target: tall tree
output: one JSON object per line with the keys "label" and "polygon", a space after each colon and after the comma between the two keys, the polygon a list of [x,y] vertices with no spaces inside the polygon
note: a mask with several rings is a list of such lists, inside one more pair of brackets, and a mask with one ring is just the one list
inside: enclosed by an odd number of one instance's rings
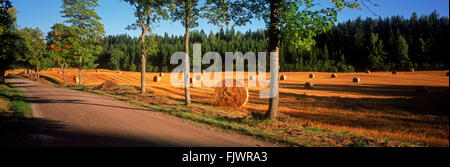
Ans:
{"label": "tall tree", "polygon": [[78,67],[79,71],[79,84],[82,85],[83,83],[82,72],[83,68],[95,68],[97,64],[93,64],[96,58],[94,55],[101,53],[102,47],[99,45],[105,33],[104,27],[100,22],[101,18],[94,9],[99,6],[98,0],[63,0],[62,10],[61,12],[64,18],[69,18],[65,22],[70,24],[71,28],[71,34],[75,36],[71,42],[72,47],[68,49],[77,59],[74,65]]}
{"label": "tall tree", "polygon": [[140,53],[141,55],[141,92],[143,95],[146,91],[146,81],[145,76],[146,70],[146,56],[147,52],[146,41],[146,36],[150,29],[152,25],[158,22],[163,19],[168,19],[168,13],[167,9],[168,1],[166,0],[123,0],[136,8],[134,14],[137,19],[136,23],[129,26],[128,29],[137,29],[138,27],[141,31],[140,39],[141,49]]}
{"label": "tall tree", "polygon": [[205,5],[200,5],[198,0],[173,0],[174,6],[171,6],[171,16],[173,21],[181,21],[181,23],[185,28],[185,41],[184,45],[185,51],[185,65],[184,76],[185,98],[185,103],[188,107],[191,103],[189,88],[190,72],[189,47],[190,33],[190,29],[198,26],[198,19],[203,18],[207,19],[209,23],[219,26],[227,25],[228,27],[230,16],[228,13],[229,7],[229,2],[225,0],[206,0]]}
{"label": "tall tree", "polygon": [[67,80],[66,77],[65,70],[72,61],[73,63],[73,58],[70,54],[68,50],[71,46],[71,40],[74,40],[74,36],[71,33],[71,27],[69,27],[61,23],[57,23],[52,26],[50,31],[47,36],[48,50],[49,48],[50,56],[52,57],[54,62],[55,62],[61,67],[61,71],[63,76],[63,84],[64,88],[67,84]]}
{"label": "tall tree", "polygon": [[5,81],[4,75],[6,70],[20,63],[21,59],[23,55],[22,51],[24,51],[24,43],[22,39],[17,32],[16,21],[16,15],[17,11],[11,4],[10,0],[0,0],[0,62],[1,60],[0,67],[0,84],[3,84]]}
{"label": "tall tree", "polygon": [[[233,18],[239,26],[248,22],[255,17],[263,17],[263,19],[267,21],[269,38],[269,44],[268,51],[275,53],[273,58],[270,59],[272,65],[275,70],[271,72],[270,86],[272,96],[269,100],[269,109],[266,115],[268,119],[276,119],[278,110],[279,97],[278,88],[279,86],[278,81],[279,61],[280,40],[288,41],[298,47],[310,50],[315,43],[314,37],[319,33],[327,31],[337,20],[337,14],[339,10],[342,11],[344,7],[357,8],[361,9],[357,0],[354,2],[347,2],[343,0],[333,0],[329,1],[335,6],[322,9],[318,8],[312,0],[244,0],[242,1],[237,1],[233,3],[233,14],[240,17]],[[365,0],[369,2],[371,0]]]}
{"label": "tall tree", "polygon": [[26,27],[20,30],[20,34],[25,41],[25,45],[27,49],[27,61],[28,65],[33,66],[36,73],[36,78],[38,81],[40,77],[41,63],[42,62],[43,62],[46,49],[45,50],[46,46],[44,40],[44,35],[42,31],[38,28],[34,28],[36,29]]}

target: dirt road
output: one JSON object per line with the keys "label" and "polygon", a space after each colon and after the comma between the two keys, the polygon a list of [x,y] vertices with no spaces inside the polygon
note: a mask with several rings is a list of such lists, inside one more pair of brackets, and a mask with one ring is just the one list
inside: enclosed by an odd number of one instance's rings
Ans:
{"label": "dirt road", "polygon": [[252,137],[225,132],[221,130],[196,126],[183,120],[157,112],[153,112],[112,98],[94,94],[51,87],[35,82],[23,79],[11,79],[8,81],[27,94],[28,101],[32,106],[34,118],[33,117],[35,127],[30,138],[26,143],[33,146],[66,146],[70,147],[75,146],[128,146],[185,146],[189,147],[194,146],[273,146],[272,144],[258,140]]}

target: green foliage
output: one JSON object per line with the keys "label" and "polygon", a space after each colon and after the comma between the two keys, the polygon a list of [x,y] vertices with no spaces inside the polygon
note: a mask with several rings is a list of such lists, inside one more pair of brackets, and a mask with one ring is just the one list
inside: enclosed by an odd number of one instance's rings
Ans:
{"label": "green foliage", "polygon": [[66,67],[71,64],[74,64],[76,58],[75,57],[71,55],[69,48],[72,47],[71,42],[71,38],[75,38],[74,37],[71,33],[71,31],[72,27],[69,27],[64,24],[60,23],[55,23],[51,28],[50,32],[48,32],[47,37],[48,51],[52,60],[58,64],[60,66],[64,66]]}
{"label": "green foliage", "polygon": [[[318,71],[343,72],[364,71],[368,69],[372,71],[384,71],[393,70],[400,61],[396,59],[394,48],[396,42],[389,43],[389,29],[398,29],[408,44],[408,54],[411,64],[417,68],[434,69],[445,69],[446,57],[445,45],[449,41],[440,34],[448,34],[448,17],[436,18],[432,21],[428,20],[429,16],[422,16],[422,21],[409,25],[410,20],[403,20],[398,24],[393,24],[396,16],[391,18],[359,20],[349,21],[333,26],[330,31],[320,34],[314,38],[317,44],[309,51],[302,48],[297,48],[288,42],[282,42],[280,46],[280,53],[281,71]],[[229,51],[240,51],[244,53],[251,51],[256,53],[267,51],[268,44],[267,37],[267,31],[259,30],[255,31],[239,32],[231,28],[221,29],[216,33],[193,30],[190,35],[190,41],[194,43],[202,43],[202,54],[214,51],[222,55]],[[121,70],[130,70],[131,64],[138,64],[140,56],[139,39],[125,35],[107,36],[101,45],[106,49],[99,56],[97,63],[103,68],[115,69],[109,63],[110,56],[107,51],[118,47],[124,54],[119,58],[121,63]],[[167,34],[160,36],[155,34],[154,39],[158,47],[156,54],[148,58],[147,65],[158,67],[160,71],[156,71],[152,67],[152,71],[158,72],[166,70],[170,72],[175,67],[168,62],[173,53],[184,50],[183,36],[171,36]],[[443,27],[438,30],[428,29],[416,29],[408,34],[410,27],[430,24],[434,27]],[[396,33],[392,33],[392,38],[394,42]],[[354,40],[358,35],[358,43]],[[208,67],[203,64],[203,68]]]}
{"label": "green foliage", "polygon": [[21,29],[19,32],[20,36],[24,39],[26,48],[24,55],[24,58],[26,65],[30,65],[38,68],[43,64],[40,62],[44,62],[44,59],[47,58],[46,45],[44,41],[44,36],[42,31],[38,28],[35,29],[26,27],[28,28]]}
{"label": "green foliage", "polygon": [[173,0],[170,6],[171,10],[171,18],[174,22],[177,21],[181,21],[182,25],[186,27],[186,22],[187,24],[186,18],[189,18],[189,28],[194,28],[198,26],[198,20],[201,18],[207,19],[209,23],[219,26],[229,25],[230,16],[228,12],[229,6],[228,1],[222,0],[208,0],[202,5],[200,5],[198,0]]}
{"label": "green foliage", "polygon": [[94,68],[98,65],[93,62],[97,59],[94,55],[99,54],[103,48],[99,45],[104,35],[105,31],[103,26],[100,22],[101,18],[95,11],[95,7],[98,7],[98,0],[63,0],[62,10],[61,12],[64,18],[68,18],[65,22],[69,24],[71,28],[68,30],[71,35],[68,39],[71,47],[68,50],[70,54],[74,56],[78,61],[72,62],[74,66],[85,68]]}
{"label": "green foliage", "polygon": [[0,63],[0,84],[4,82],[4,76],[5,70],[17,67],[21,65],[23,52],[25,50],[25,46],[24,41],[17,32],[16,17],[17,11],[11,4],[10,0],[0,0]]}

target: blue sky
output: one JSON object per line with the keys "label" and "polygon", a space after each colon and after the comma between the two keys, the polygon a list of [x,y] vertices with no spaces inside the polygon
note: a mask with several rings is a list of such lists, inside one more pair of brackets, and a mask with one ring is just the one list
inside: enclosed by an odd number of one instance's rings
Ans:
{"label": "blue sky", "polygon": [[[60,23],[64,21],[59,12],[62,4],[62,0],[12,0],[13,6],[19,10],[18,17],[18,24],[22,27],[38,27],[44,32],[48,32],[54,23]],[[400,15],[409,18],[414,11],[419,15],[428,14],[435,10],[442,16],[449,16],[449,0],[372,0],[381,6],[371,8],[376,14],[382,17],[387,17],[395,15]],[[106,35],[122,34],[126,33],[136,37],[140,32],[125,30],[126,26],[135,22],[132,7],[126,3],[120,0],[99,0],[100,7],[96,9],[105,27]],[[184,29],[180,22],[164,21],[153,28],[152,32],[157,34],[162,35],[166,32],[169,34],[180,35],[184,35]],[[361,11],[357,10],[345,9],[339,16],[339,22],[360,17],[364,18],[369,17],[377,17],[370,13],[366,8]],[[240,31],[246,31],[250,29],[254,30],[266,28],[264,22],[256,20],[251,24],[235,28]],[[203,29],[208,33],[211,31],[216,32],[220,29],[213,25],[207,24],[207,21],[201,19],[200,26],[194,29]],[[317,0],[314,2],[323,3],[329,3],[329,0]]]}

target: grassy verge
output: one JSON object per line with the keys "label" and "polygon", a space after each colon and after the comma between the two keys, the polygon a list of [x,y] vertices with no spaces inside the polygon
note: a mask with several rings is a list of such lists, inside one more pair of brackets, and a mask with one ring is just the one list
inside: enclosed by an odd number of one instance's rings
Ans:
{"label": "grassy verge", "polygon": [[138,93],[119,93],[124,89],[136,88],[133,86],[126,86],[122,85],[109,90],[103,90],[93,89],[95,86],[82,86],[68,87],[67,89],[89,92],[116,98],[122,101],[130,102],[135,105],[151,109],[155,111],[161,112],[187,120],[196,123],[209,125],[230,131],[252,136],[284,146],[307,147],[360,147],[412,146],[421,146],[421,145],[409,143],[404,141],[393,141],[386,139],[376,139],[368,137],[336,132],[325,131],[315,127],[307,127],[301,126],[296,123],[282,117],[273,121],[262,119],[256,115],[246,116],[232,116],[219,113],[232,113],[231,109],[221,109],[213,106],[202,104],[193,104],[188,107],[183,106],[181,101],[177,101],[168,103],[167,99],[162,101],[154,100],[162,98],[151,94],[141,95]]}
{"label": "grassy verge", "polygon": [[29,133],[28,133],[32,126],[31,125],[32,110],[30,104],[26,102],[25,98],[26,98],[25,94],[16,88],[10,87],[12,86],[7,84],[5,85],[0,85],[0,146],[20,146],[21,142],[29,138]]}
{"label": "grassy verge", "polygon": [[62,82],[52,77],[44,75],[41,74],[40,77],[54,84],[61,84]]}
{"label": "grassy verge", "polygon": [[2,102],[3,103],[0,103],[2,106],[0,111],[2,115],[12,115],[16,117],[32,117],[32,114],[31,105],[25,101],[26,97],[25,94],[20,91],[19,89],[15,88],[13,88],[9,85],[0,85],[0,98]]}

